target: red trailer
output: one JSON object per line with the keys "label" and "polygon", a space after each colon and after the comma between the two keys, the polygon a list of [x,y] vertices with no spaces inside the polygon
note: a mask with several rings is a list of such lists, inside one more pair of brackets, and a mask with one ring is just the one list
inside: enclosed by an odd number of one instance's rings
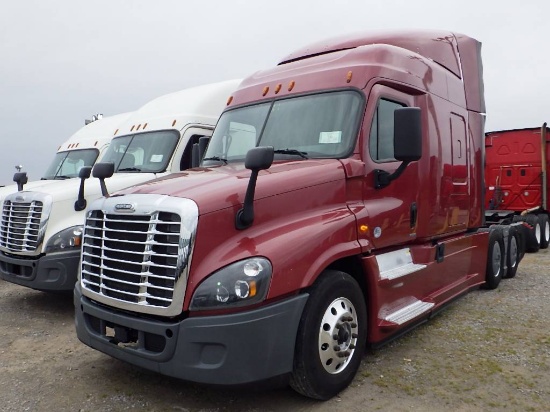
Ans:
{"label": "red trailer", "polygon": [[485,149],[486,153],[485,172],[485,182],[486,186],[485,203],[488,214],[513,212],[516,220],[524,220],[533,227],[531,239],[527,245],[527,251],[536,252],[540,248],[547,249],[550,239],[550,228],[548,214],[548,181],[547,174],[549,154],[548,135],[549,128],[545,122],[540,128],[530,128],[489,132],[485,135]]}

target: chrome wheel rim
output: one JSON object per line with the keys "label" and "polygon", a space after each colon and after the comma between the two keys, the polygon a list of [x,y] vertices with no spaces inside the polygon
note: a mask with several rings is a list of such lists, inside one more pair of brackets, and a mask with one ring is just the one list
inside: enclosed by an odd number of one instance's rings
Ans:
{"label": "chrome wheel rim", "polygon": [[493,268],[494,277],[498,277],[500,275],[501,265],[501,248],[499,243],[495,242],[493,245],[492,262],[492,270]]}
{"label": "chrome wheel rim", "polygon": [[318,350],[321,363],[326,372],[333,374],[337,374],[341,372],[346,368],[353,356],[357,342],[358,332],[358,327],[355,306],[346,298],[341,297],[334,300],[327,308],[322,319],[319,330],[319,345]]}

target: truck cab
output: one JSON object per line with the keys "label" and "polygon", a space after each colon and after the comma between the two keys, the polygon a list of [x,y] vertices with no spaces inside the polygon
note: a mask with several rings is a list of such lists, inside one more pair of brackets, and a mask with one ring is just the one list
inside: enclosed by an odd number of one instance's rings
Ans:
{"label": "truck cab", "polygon": [[[124,113],[106,117],[99,117],[95,115],[95,120],[88,123],[59,146],[55,155],[50,164],[40,179],[28,182],[23,184],[23,188],[28,191],[41,188],[52,183],[72,178],[77,178],[81,168],[85,166],[93,166],[97,160],[104,152],[110,142],[113,135],[118,125],[130,116],[131,113]],[[17,184],[13,184],[0,188],[0,204],[7,195],[17,192],[19,188]],[[28,177],[24,174],[24,180],[28,180]],[[21,171],[19,175],[26,173]]]}
{"label": "truck cab", "polygon": [[[80,255],[82,228],[86,207],[103,193],[99,179],[88,179],[84,178],[63,180],[39,189],[14,193],[4,199],[4,218],[0,224],[0,234],[5,240],[0,246],[0,277],[7,281],[38,290],[62,292],[72,291],[76,280]],[[98,161],[113,163],[115,173],[106,183],[107,190],[114,191],[174,173],[190,167],[192,145],[202,136],[210,136],[228,97],[238,85],[238,79],[186,89],[159,97],[146,104],[118,124],[109,146]],[[21,218],[28,216],[33,218],[32,234],[18,227]],[[12,235],[11,227],[19,228],[22,234]]]}
{"label": "truck cab", "polygon": [[328,40],[299,49],[272,68],[258,72],[245,79],[233,94],[214,131],[200,167],[118,192],[115,196],[99,199],[89,208],[83,239],[82,260],[74,297],[77,335],[82,342],[111,356],[173,377],[211,384],[243,384],[286,375],[293,389],[312,398],[328,399],[344,389],[354,377],[367,344],[377,347],[425,321],[459,296],[481,286],[495,289],[503,273],[503,235],[483,228],[483,135],[484,103],[480,43],[468,36],[442,31],[370,32]]}

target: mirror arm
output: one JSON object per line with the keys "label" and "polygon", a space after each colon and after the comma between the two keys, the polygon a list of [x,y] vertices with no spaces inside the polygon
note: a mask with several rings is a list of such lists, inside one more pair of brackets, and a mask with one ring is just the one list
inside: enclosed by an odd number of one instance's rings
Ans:
{"label": "mirror arm", "polygon": [[395,171],[395,172],[391,174],[388,172],[383,170],[377,169],[374,170],[374,185],[375,189],[379,189],[383,188],[387,186],[394,180],[398,178],[403,172],[407,166],[411,162],[402,162],[399,167]]}

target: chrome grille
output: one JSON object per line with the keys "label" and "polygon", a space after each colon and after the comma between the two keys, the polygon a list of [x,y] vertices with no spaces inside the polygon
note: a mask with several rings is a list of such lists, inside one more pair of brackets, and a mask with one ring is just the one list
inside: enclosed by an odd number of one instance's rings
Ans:
{"label": "chrome grille", "polygon": [[3,204],[2,213],[0,224],[0,247],[12,252],[31,252],[37,249],[41,240],[40,232],[41,224],[41,218],[43,210],[43,202],[35,200],[25,201],[13,201],[6,199]]}
{"label": "chrome grille", "polygon": [[[181,219],[176,213],[162,212],[155,212],[149,215],[114,215],[95,210],[89,213],[84,230],[81,273],[83,286],[94,292],[112,298],[136,304],[161,307],[169,307],[172,301],[175,285],[181,270],[179,249],[188,245],[180,243]],[[182,256],[186,262],[188,256]]]}

